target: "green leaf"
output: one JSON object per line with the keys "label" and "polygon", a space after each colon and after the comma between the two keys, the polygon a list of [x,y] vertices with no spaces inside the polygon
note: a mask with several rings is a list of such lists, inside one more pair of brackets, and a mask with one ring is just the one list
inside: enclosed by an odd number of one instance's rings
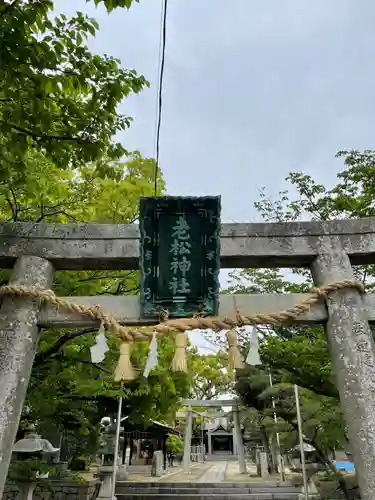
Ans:
{"label": "green leaf", "polygon": [[[94,35],[99,24],[79,12],[72,18],[62,15],[52,20],[46,16],[52,12],[52,2],[46,0],[42,2],[16,3],[12,8],[12,16],[0,16],[0,44],[7,47],[0,70],[0,116],[3,121],[0,126],[3,136],[1,141],[2,157],[2,166],[6,176],[25,172],[26,152],[34,150],[44,153],[56,165],[78,167],[88,161],[98,161],[105,155],[109,158],[118,158],[125,152],[114,141],[116,134],[130,124],[130,118],[118,114],[118,106],[128,94],[140,92],[147,83],[145,79],[132,71],[122,69],[120,63],[112,58],[91,53],[85,42],[89,34]],[[27,135],[26,146],[20,144],[19,134]],[[122,7],[121,2],[113,1],[108,8]]]}

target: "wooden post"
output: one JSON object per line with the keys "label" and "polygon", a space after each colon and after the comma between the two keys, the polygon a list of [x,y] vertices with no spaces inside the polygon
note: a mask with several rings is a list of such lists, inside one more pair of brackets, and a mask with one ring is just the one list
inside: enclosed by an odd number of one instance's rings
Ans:
{"label": "wooden post", "polygon": [[[341,403],[346,419],[350,444],[352,451],[362,500],[371,500],[375,499],[375,347],[360,293],[354,289],[347,289],[337,292],[331,293],[327,300],[327,305],[329,317],[326,326],[326,334],[331,354],[333,365],[337,380]],[[319,249],[319,254],[312,266],[312,272],[315,283],[319,286],[342,279],[353,279],[353,272],[348,256],[343,250],[338,239],[332,237],[328,244],[324,241]]]}
{"label": "wooden post", "polygon": [[235,405],[232,410],[234,427],[234,436],[237,449],[239,465],[240,473],[245,475],[246,471],[246,466],[243,442],[240,425],[240,421],[239,410],[237,405]]}
{"label": "wooden post", "polygon": [[184,472],[189,472],[190,466],[191,445],[192,431],[192,409],[190,406],[189,408],[186,415],[186,421],[184,441],[184,447],[183,466]]}
{"label": "wooden post", "polygon": [[[28,385],[38,341],[38,334],[39,330],[37,325],[39,308],[39,299],[19,297],[5,297],[0,310],[0,448],[0,499],[3,492],[14,442],[18,428],[22,409]],[[38,257],[24,256],[17,259],[9,284],[16,285],[38,286],[48,288],[52,285],[54,271],[52,264],[48,261]]]}

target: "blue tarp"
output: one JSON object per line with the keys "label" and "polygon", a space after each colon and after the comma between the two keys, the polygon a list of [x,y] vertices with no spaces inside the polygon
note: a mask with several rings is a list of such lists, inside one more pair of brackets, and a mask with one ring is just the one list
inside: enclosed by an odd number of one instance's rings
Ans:
{"label": "blue tarp", "polygon": [[340,462],[336,461],[335,465],[338,470],[343,470],[349,472],[355,472],[355,468],[354,463],[348,461],[344,461]]}

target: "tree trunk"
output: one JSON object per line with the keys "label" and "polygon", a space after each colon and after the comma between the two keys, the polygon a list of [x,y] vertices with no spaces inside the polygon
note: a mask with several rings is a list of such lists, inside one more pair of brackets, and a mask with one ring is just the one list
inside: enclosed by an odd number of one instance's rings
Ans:
{"label": "tree trunk", "polygon": [[273,434],[271,444],[271,451],[272,461],[270,465],[271,465],[271,471],[276,474],[278,471],[278,466],[277,468],[278,463],[277,458],[277,445],[276,436],[277,435]]}
{"label": "tree trunk", "polygon": [[260,431],[261,429],[262,441],[264,449],[264,450],[267,454],[269,466],[268,469],[269,469],[269,473],[273,473],[275,465],[274,464],[272,455],[270,451],[269,440],[268,434],[264,426],[261,426]]}

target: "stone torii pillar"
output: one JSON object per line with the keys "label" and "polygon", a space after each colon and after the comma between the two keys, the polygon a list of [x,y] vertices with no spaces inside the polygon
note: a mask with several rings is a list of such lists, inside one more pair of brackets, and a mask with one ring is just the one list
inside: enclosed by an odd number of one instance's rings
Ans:
{"label": "stone torii pillar", "polygon": [[[37,347],[39,329],[37,324],[40,301],[36,299],[23,297],[7,297],[3,299],[0,311],[0,499],[2,495],[15,439]],[[16,263],[9,284],[14,285],[23,285],[50,288],[52,284],[54,271],[52,264],[48,261],[39,257],[21,256]]]}
{"label": "stone torii pillar", "polygon": [[236,445],[238,457],[239,465],[239,469],[241,474],[245,474],[247,472],[245,458],[244,447],[243,442],[240,425],[240,418],[238,404],[235,404],[232,410],[233,419],[234,427],[234,437]]}
{"label": "stone torii pillar", "polygon": [[208,438],[208,453],[210,457],[212,454],[212,440],[211,429],[209,429],[207,434]]}
{"label": "stone torii pillar", "polygon": [[[351,448],[353,454],[362,500],[374,500],[375,496],[375,347],[362,298],[358,290],[352,289],[345,289],[330,294],[326,301],[328,310],[328,320],[326,326],[326,333],[338,386],[342,408],[345,414]],[[348,256],[343,249],[339,239],[331,236],[330,241],[322,240],[318,255],[312,265],[312,272],[315,283],[319,286],[340,280],[354,279],[353,271]]]}
{"label": "stone torii pillar", "polygon": [[189,472],[190,466],[191,447],[192,431],[192,426],[193,420],[192,409],[190,405],[189,407],[186,416],[185,434],[184,439],[184,447],[183,466],[184,472]]}

